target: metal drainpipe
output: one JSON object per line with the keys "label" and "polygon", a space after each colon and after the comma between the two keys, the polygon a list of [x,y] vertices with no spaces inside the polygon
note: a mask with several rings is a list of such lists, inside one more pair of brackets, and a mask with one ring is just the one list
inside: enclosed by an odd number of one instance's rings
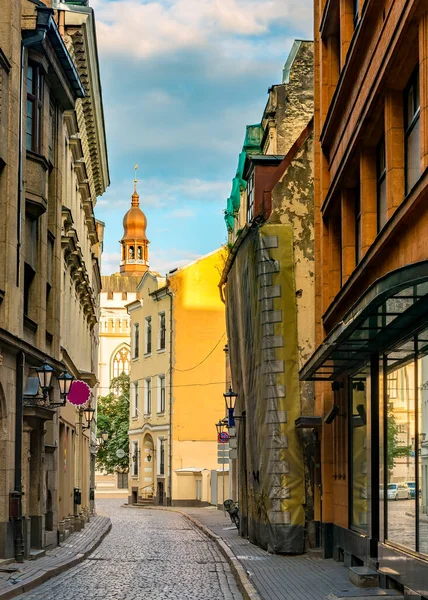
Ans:
{"label": "metal drainpipe", "polygon": [[20,563],[24,561],[24,545],[22,515],[22,448],[23,426],[23,402],[24,378],[25,354],[20,350],[16,356],[16,402],[15,425],[15,456],[14,491],[12,494],[17,505],[17,509],[14,521],[14,548],[16,561]]}
{"label": "metal drainpipe", "polygon": [[22,216],[24,200],[23,164],[23,152],[22,148],[23,140],[23,114],[23,99],[25,49],[32,45],[42,42],[46,38],[47,29],[38,30],[36,34],[21,41],[21,73],[20,82],[19,105],[20,109],[19,138],[18,182],[18,192],[17,215],[17,245],[16,268],[16,286],[19,287],[20,277],[20,256],[22,241]]}
{"label": "metal drainpipe", "polygon": [[169,446],[168,451],[169,456],[168,463],[169,461],[168,490],[168,503],[170,507],[172,504],[172,437],[173,433],[172,428],[172,394],[173,372],[172,354],[173,344],[172,336],[173,332],[173,293],[167,288],[166,292],[170,299],[170,330],[169,334],[170,340],[170,348],[169,389]]}

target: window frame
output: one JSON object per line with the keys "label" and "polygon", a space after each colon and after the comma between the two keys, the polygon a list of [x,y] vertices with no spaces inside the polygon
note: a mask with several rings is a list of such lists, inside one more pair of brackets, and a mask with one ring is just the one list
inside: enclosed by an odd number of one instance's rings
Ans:
{"label": "window frame", "polygon": [[[409,160],[408,143],[410,136],[418,123],[420,127],[420,88],[419,63],[414,70],[404,90],[404,99],[403,103],[404,115],[404,154],[405,188],[405,196],[407,196],[418,180],[409,188],[409,182],[408,165]],[[414,104],[412,117],[408,123],[408,119],[409,97],[411,90],[418,92],[413,94],[413,100]],[[420,152],[420,143],[421,135],[419,129],[419,154]],[[419,178],[420,176],[420,166],[419,168]],[[418,101],[416,107],[416,100]]]}
{"label": "window frame", "polygon": [[[376,148],[376,173],[377,189],[376,193],[377,197],[377,234],[381,231],[386,224],[387,220],[387,206],[386,183],[386,174],[387,172],[386,157],[385,136],[383,135]],[[384,222],[382,222],[381,215],[381,192],[382,186],[385,186],[385,196],[386,200],[384,218]]]}
{"label": "window frame", "polygon": [[139,327],[140,325],[138,321],[137,323],[133,323],[132,334],[132,359],[138,359],[139,357]]}
{"label": "window frame", "polygon": [[132,452],[131,456],[132,477],[137,477],[138,479],[139,473],[139,442],[137,441],[132,441]]}
{"label": "window frame", "polygon": [[[158,351],[162,351],[166,349],[166,313],[167,312],[163,311],[158,314],[159,318],[159,336]],[[163,322],[163,327],[162,325]]]}
{"label": "window frame", "polygon": [[164,414],[166,407],[166,380],[165,375],[158,375],[158,407],[157,414]]}
{"label": "window frame", "polygon": [[132,382],[132,402],[133,418],[137,418],[138,416],[139,393],[139,389],[138,380]]}
{"label": "window frame", "polygon": [[[27,66],[27,102],[25,115],[26,121],[26,150],[37,154],[41,154],[42,144],[42,132],[43,110],[43,94],[44,80],[42,67],[36,62],[29,60]],[[31,104],[31,135],[27,130],[27,120],[29,116],[28,105],[29,101]],[[32,88],[30,92],[28,89],[29,79],[28,77],[30,66],[32,70]],[[29,148],[28,139],[29,134],[31,142]]]}
{"label": "window frame", "polygon": [[145,396],[144,403],[144,415],[151,415],[152,413],[152,389],[151,382],[152,384],[152,379],[151,377],[147,377],[144,381],[144,392]]}
{"label": "window frame", "polygon": [[145,319],[145,355],[150,355],[152,352],[152,317],[148,315]]}

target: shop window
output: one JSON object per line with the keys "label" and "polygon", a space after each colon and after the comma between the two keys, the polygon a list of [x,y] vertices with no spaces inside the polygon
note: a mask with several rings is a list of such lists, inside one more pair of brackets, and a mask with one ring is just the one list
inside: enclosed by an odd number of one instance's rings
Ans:
{"label": "shop window", "polygon": [[351,379],[350,383],[351,387],[351,403],[352,427],[351,446],[352,502],[351,523],[352,527],[365,531],[368,531],[368,504],[369,500],[368,471],[367,422],[367,395],[370,380],[367,374],[363,371]]}
{"label": "shop window", "polygon": [[420,109],[419,86],[419,69],[417,68],[412,76],[404,93],[404,112],[405,134],[405,171],[406,195],[412,189],[419,179],[420,175]]}
{"label": "shop window", "polygon": [[41,153],[42,122],[43,82],[43,77],[41,71],[41,67],[35,63],[29,62],[27,69],[27,98],[26,121],[26,149],[37,153]]}
{"label": "shop window", "polygon": [[377,147],[377,231],[380,232],[386,223],[387,219],[387,207],[386,184],[386,163],[385,144],[385,140],[383,137]]}

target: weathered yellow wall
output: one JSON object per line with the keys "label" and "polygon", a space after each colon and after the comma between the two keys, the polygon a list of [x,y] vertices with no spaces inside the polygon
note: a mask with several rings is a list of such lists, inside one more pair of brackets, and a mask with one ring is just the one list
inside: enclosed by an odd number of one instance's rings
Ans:
{"label": "weathered yellow wall", "polygon": [[225,358],[223,349],[226,343],[225,308],[220,299],[218,288],[219,274],[222,269],[222,251],[219,250],[180,270],[170,278],[170,286],[174,293],[174,311],[173,316],[174,338],[174,356],[173,360],[174,374],[173,384],[174,394],[173,417],[173,468],[198,467],[209,469],[217,468],[217,445],[215,424],[225,413],[223,393],[225,388]]}

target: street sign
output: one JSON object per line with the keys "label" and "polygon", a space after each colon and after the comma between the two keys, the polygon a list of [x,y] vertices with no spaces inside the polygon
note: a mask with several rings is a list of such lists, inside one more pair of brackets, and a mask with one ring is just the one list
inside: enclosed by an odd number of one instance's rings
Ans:
{"label": "street sign", "polygon": [[235,438],[231,438],[229,442],[229,445],[231,449],[237,449],[237,439]]}
{"label": "street sign", "polygon": [[218,443],[218,450],[217,454],[218,460],[218,464],[222,465],[227,464],[228,464],[229,460],[229,446],[228,442],[220,442],[222,443]]}
{"label": "street sign", "polygon": [[231,448],[229,452],[229,458],[232,459],[237,459],[237,450]]}
{"label": "street sign", "polygon": [[228,442],[230,438],[229,434],[226,432],[222,432],[218,434],[218,442],[222,444],[224,444]]}
{"label": "street sign", "polygon": [[117,459],[118,457],[120,459],[124,457],[126,453],[125,452],[124,450],[119,448],[120,449],[117,449],[116,453]]}
{"label": "street sign", "polygon": [[228,464],[229,462],[229,458],[218,458],[218,464],[223,465]]}

